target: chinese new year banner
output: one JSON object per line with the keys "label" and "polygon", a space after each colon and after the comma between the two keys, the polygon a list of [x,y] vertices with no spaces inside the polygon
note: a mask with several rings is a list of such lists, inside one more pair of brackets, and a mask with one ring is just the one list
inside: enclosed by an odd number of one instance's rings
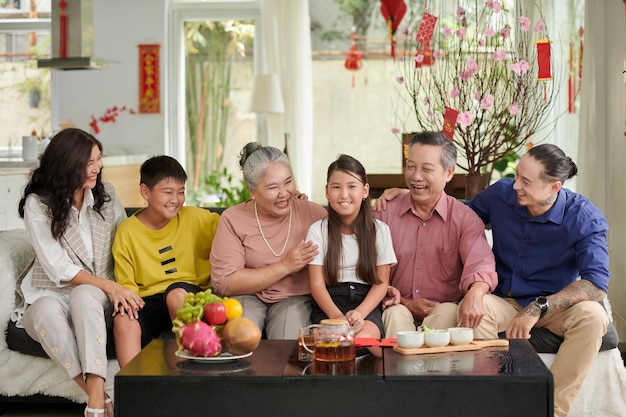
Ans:
{"label": "chinese new year banner", "polygon": [[160,113],[160,84],[159,80],[160,74],[160,44],[143,44],[139,46],[139,113]]}

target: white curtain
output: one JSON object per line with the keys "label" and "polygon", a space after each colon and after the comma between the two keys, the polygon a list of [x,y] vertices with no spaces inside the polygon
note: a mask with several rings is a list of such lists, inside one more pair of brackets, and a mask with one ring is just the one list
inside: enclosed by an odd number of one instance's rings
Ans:
{"label": "white curtain", "polygon": [[284,115],[267,115],[267,144],[283,149],[287,149],[291,162],[298,190],[311,196],[312,188],[312,168],[313,136],[311,47],[309,7],[308,0],[260,0],[261,12],[261,66],[260,73],[275,74],[279,76],[285,107]]}
{"label": "white curtain", "polygon": [[[607,196],[607,188],[614,168],[611,160],[616,156],[621,160],[619,171],[623,171],[623,152],[620,156],[618,151],[623,150],[624,132],[624,77],[622,73],[624,66],[624,2],[617,0],[587,1],[585,7],[585,21],[580,133],[579,140],[579,191],[590,198],[602,210],[606,213],[607,207],[613,204],[606,199],[616,197],[612,194]],[[623,194],[623,189],[614,191]]]}

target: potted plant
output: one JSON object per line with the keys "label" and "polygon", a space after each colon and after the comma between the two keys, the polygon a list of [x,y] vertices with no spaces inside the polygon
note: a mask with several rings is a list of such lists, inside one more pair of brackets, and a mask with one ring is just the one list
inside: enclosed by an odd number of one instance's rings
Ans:
{"label": "potted plant", "polygon": [[[469,2],[472,7],[458,6],[454,15],[446,15],[447,9],[442,6],[429,42],[425,42],[424,30],[419,25],[427,17],[432,24],[432,16],[411,16],[408,28],[402,31],[403,47],[397,61],[396,90],[401,103],[412,111],[421,130],[445,131],[456,144],[461,157],[457,165],[468,173],[467,199],[489,183],[480,177],[496,162],[522,149],[543,126],[552,107],[559,89],[547,84],[550,74],[550,45],[544,21],[539,19],[532,23],[518,4],[514,12],[505,9],[500,2],[489,0],[482,2]],[[391,132],[398,134],[402,132],[397,126]],[[395,114],[402,113],[398,105]]]}

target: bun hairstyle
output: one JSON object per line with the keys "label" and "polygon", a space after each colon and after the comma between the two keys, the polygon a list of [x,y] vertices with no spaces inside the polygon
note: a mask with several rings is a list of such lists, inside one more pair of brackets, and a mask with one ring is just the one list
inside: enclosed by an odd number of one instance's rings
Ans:
{"label": "bun hairstyle", "polygon": [[246,144],[240,153],[239,164],[243,173],[244,181],[250,190],[254,190],[265,174],[270,165],[274,163],[282,163],[292,172],[288,156],[283,151],[271,146],[264,146],[257,142],[251,142]]}
{"label": "bun hairstyle", "polygon": [[562,183],[578,174],[578,169],[575,163],[558,146],[551,144],[542,144],[533,147],[527,152],[544,167],[540,177],[542,180],[547,181],[557,179]]}

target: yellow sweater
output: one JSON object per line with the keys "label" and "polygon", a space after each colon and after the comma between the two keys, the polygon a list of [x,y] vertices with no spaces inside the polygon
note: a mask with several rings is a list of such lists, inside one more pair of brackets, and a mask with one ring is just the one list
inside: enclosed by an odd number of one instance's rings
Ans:
{"label": "yellow sweater", "polygon": [[[164,292],[169,285],[175,282],[184,282],[197,285],[205,289],[209,287],[211,268],[209,257],[220,215],[201,208],[184,206],[179,212],[166,226],[159,230],[154,230],[143,225],[135,215],[131,216],[118,227],[112,249],[115,263],[114,269],[116,281],[144,297]],[[139,214],[144,208],[135,214]]]}

